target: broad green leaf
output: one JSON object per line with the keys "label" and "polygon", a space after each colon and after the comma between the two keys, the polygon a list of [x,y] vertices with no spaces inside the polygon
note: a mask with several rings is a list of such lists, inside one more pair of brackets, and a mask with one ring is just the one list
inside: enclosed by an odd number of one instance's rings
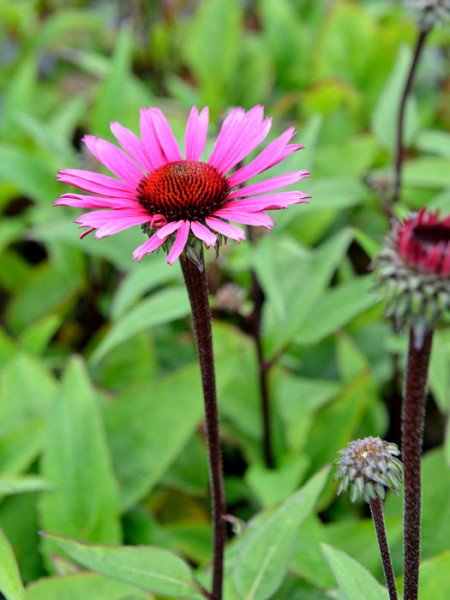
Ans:
{"label": "broad green leaf", "polygon": [[288,567],[296,537],[301,524],[311,513],[328,476],[328,469],[323,469],[302,488],[287,500],[274,512],[261,523],[260,527],[254,528],[242,542],[234,568],[234,576],[237,588],[243,600],[266,600],[276,591],[283,581],[285,573]]}
{"label": "broad green leaf", "polygon": [[330,567],[333,572],[337,583],[341,591],[343,600],[388,600],[389,596],[387,590],[379,584],[369,572],[357,562],[343,552],[332,547],[326,544],[322,544],[322,552]]}
{"label": "broad green leaf", "polygon": [[129,600],[130,598],[143,599],[152,597],[147,593],[141,592],[134,586],[119,582],[112,579],[96,573],[84,572],[62,576],[42,578],[32,583],[26,588],[26,600]]}
{"label": "broad green leaf", "polygon": [[[412,49],[408,46],[401,46],[398,53],[392,72],[379,99],[378,103],[372,117],[372,129],[377,139],[384,149],[393,152],[394,146],[395,135],[397,127],[398,109],[402,92],[406,81],[412,58]],[[407,102],[405,115],[404,134],[403,144],[408,147],[412,142],[417,132],[419,125],[419,117],[417,107],[411,95]]]}
{"label": "broad green leaf", "polygon": [[37,491],[48,490],[53,487],[49,482],[39,477],[33,476],[31,475],[19,477],[9,476],[0,476],[0,496],[16,494],[27,492],[33,492]]}
{"label": "broad green leaf", "polygon": [[47,539],[51,540],[74,560],[86,567],[121,582],[130,584],[153,593],[180,598],[190,597],[195,592],[199,590],[190,567],[178,556],[165,550],[153,546],[139,547],[123,546],[119,547],[84,544],[69,539],[47,534]]}
{"label": "broad green leaf", "polygon": [[282,420],[286,437],[290,448],[296,455],[303,450],[308,438],[309,431],[316,413],[339,393],[341,386],[338,382],[301,378],[288,375],[284,371],[280,371],[274,396],[279,413]]}
{"label": "broad green leaf", "polygon": [[[36,90],[36,83],[38,67],[38,58],[36,53],[30,52],[23,55],[23,57],[15,67],[8,81],[8,85],[4,87],[1,123],[2,139],[10,141],[17,138],[17,126],[14,119],[15,112],[18,110],[29,111],[35,98]],[[4,165],[2,164],[0,168],[2,173]],[[22,174],[25,169],[25,165],[22,166]],[[10,149],[14,150],[13,145]],[[31,180],[33,175],[31,172]],[[19,148],[16,149],[20,152]]]}
{"label": "broad green leaf", "polygon": [[450,160],[447,158],[431,157],[425,157],[408,161],[404,164],[403,171],[403,186],[408,187],[429,188],[433,189],[446,188],[450,187]]}
{"label": "broad green leaf", "polygon": [[276,268],[275,255],[272,243],[265,243],[264,239],[253,248],[252,257],[252,263],[260,284],[264,291],[267,298],[272,304],[277,315],[280,321],[283,321],[285,317],[285,311],[284,298],[281,292],[278,279],[278,274]]}
{"label": "broad green leaf", "polygon": [[181,451],[194,431],[202,417],[203,410],[202,395],[198,367],[195,363],[192,367],[185,368],[150,384],[124,394],[117,400],[106,407],[106,424],[115,472],[120,483],[121,505],[123,510],[130,508],[134,503],[144,497],[157,482]]}
{"label": "broad green leaf", "polygon": [[97,135],[110,137],[109,124],[112,121],[122,121],[124,108],[125,94],[128,90],[127,83],[130,73],[132,46],[133,38],[131,28],[125,24],[120,30],[116,40],[114,54],[109,64],[108,73],[99,88],[97,100],[92,115],[92,125],[93,129]]}
{"label": "broad green leaf", "polygon": [[[432,558],[421,562],[419,574],[419,588],[420,600],[448,600],[450,588],[450,551],[448,550]],[[399,593],[402,594],[404,581],[403,576],[400,580],[398,588]]]}
{"label": "broad green leaf", "polygon": [[343,172],[349,177],[359,178],[364,176],[371,166],[379,150],[378,145],[374,137],[366,134],[367,135],[354,136],[344,141],[340,140],[329,144],[320,148],[317,154],[316,168],[314,173],[318,178],[322,175],[333,176],[341,176]]}
{"label": "broad green leaf", "polygon": [[314,317],[307,321],[296,339],[296,343],[305,345],[317,343],[327,336],[334,333],[378,301],[376,295],[368,292],[373,288],[373,279],[371,275],[359,277],[332,289],[322,296],[314,308]]}
{"label": "broad green leaf", "polygon": [[163,324],[185,316],[189,313],[189,301],[184,287],[175,287],[163,290],[154,294],[143,301],[127,313],[115,323],[92,355],[92,361],[95,363],[105,356],[107,352],[119,344],[125,341],[134,335],[148,328]]}
{"label": "broad green leaf", "polygon": [[11,359],[4,368],[1,374],[0,385],[2,400],[0,404],[0,437],[9,436],[13,432],[33,421],[46,415],[51,405],[55,389],[55,380],[41,361],[21,352]]}
{"label": "broad green leaf", "polygon": [[61,44],[74,44],[79,42],[79,32],[90,32],[100,34],[104,26],[104,21],[101,15],[94,11],[88,11],[72,9],[70,10],[64,9],[61,5],[56,12],[50,11],[43,22],[38,35],[32,40],[36,47],[50,48],[57,47]]}
{"label": "broad green leaf", "polygon": [[4,219],[0,222],[0,254],[12,243],[22,238],[26,229],[26,224],[22,220],[14,218],[10,218]]}
{"label": "broad green leaf", "polygon": [[430,386],[433,392],[434,397],[442,413],[447,414],[450,409],[450,333],[447,331],[438,331],[435,332],[433,342],[433,350],[431,356],[429,374]]}
{"label": "broad green leaf", "polygon": [[30,353],[39,355],[44,351],[53,336],[60,327],[62,320],[62,315],[58,314],[51,314],[44,317],[40,320],[30,325],[30,327],[23,331],[19,339],[22,347],[23,348]]}
{"label": "broad green leaf", "polygon": [[420,150],[446,158],[450,158],[450,134],[444,131],[437,129],[424,130],[419,133],[416,141],[417,145]]}
{"label": "broad green leaf", "polygon": [[189,37],[186,41],[184,58],[197,78],[201,92],[203,103],[224,109],[226,105],[227,92],[232,81],[236,75],[236,69],[239,55],[240,29],[242,14],[242,6],[238,0],[208,0],[198,4],[195,14],[191,17]]}
{"label": "broad green leaf", "polygon": [[0,591],[4,596],[6,600],[23,600],[25,599],[23,586],[21,580],[17,564],[11,547],[4,533],[0,529]]}
{"label": "broad green leaf", "polygon": [[116,485],[112,471],[95,392],[91,386],[82,362],[78,359],[73,359],[66,369],[58,396],[49,419],[46,448],[43,455],[41,475],[55,486],[56,490],[43,493],[39,505],[43,529],[74,536],[82,540],[115,543],[120,542],[120,529]]}

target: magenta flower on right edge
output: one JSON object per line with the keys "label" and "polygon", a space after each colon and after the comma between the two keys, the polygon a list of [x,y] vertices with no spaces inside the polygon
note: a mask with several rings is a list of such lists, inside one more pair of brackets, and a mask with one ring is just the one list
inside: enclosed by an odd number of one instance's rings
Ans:
{"label": "magenta flower on right edge", "polygon": [[145,232],[154,234],[135,250],[132,257],[140,261],[146,254],[162,247],[168,252],[167,262],[171,264],[186,250],[195,253],[195,246],[202,243],[208,246],[217,246],[224,237],[240,241],[245,239],[245,230],[231,223],[262,226],[270,229],[275,224],[265,211],[286,208],[293,204],[306,202],[310,196],[297,191],[278,191],[309,176],[309,172],[302,170],[276,176],[242,187],[244,183],[274,166],[304,146],[290,143],[296,133],[292,126],[273,141],[245,166],[239,166],[266,138],[271,128],[271,118],[264,118],[264,107],[256,106],[247,112],[241,108],[236,108],[225,118],[211,154],[206,161],[201,161],[207,137],[209,115],[207,107],[199,113],[195,106],[191,111],[186,128],[184,157],[162,110],[156,108],[142,109],[140,121],[141,138],[118,123],[111,123],[111,129],[122,149],[105,140],[89,135],[83,140],[92,154],[117,177],[76,169],[64,169],[58,172],[58,180],[91,193],[87,195],[69,192],[62,195],[54,204],[95,210],[85,213],[74,221],[85,230],[80,237],[95,231],[95,238],[108,236],[137,225],[143,226]]}
{"label": "magenta flower on right edge", "polygon": [[379,287],[383,288],[383,294],[387,301],[386,316],[392,316],[398,328],[412,325],[419,334],[434,327],[442,315],[450,306],[450,215],[441,219],[438,212],[428,212],[425,207],[418,212],[402,221],[394,224],[374,262],[375,277]]}

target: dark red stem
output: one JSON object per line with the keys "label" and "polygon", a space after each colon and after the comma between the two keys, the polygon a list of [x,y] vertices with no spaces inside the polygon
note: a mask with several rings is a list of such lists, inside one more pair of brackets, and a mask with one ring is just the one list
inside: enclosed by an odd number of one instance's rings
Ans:
{"label": "dark red stem", "polygon": [[194,332],[200,365],[205,409],[206,438],[207,442],[209,463],[213,529],[213,558],[212,565],[213,571],[212,600],[222,600],[223,563],[225,540],[225,522],[224,517],[226,510],[223,482],[221,448],[220,443],[213,349],[212,341],[211,318],[204,261],[202,252],[198,266],[183,254],[180,258],[180,262],[191,306]]}
{"label": "dark red stem", "polygon": [[417,38],[412,61],[405,85],[402,94],[399,107],[397,125],[395,151],[395,171],[394,188],[392,200],[392,204],[396,203],[400,198],[400,194],[402,182],[403,141],[405,109],[408,97],[410,93],[416,70],[423,47],[427,36],[430,30],[429,28],[421,28]]}
{"label": "dark red stem", "polygon": [[375,528],[382,560],[383,568],[388,589],[390,600],[398,600],[395,582],[395,578],[388,544],[384,518],[382,500],[378,497],[370,500],[370,508]]}
{"label": "dark red stem", "polygon": [[404,468],[404,600],[418,600],[418,584],[420,552],[421,504],[421,457],[425,410],[426,387],[433,333],[430,329],[420,339],[411,327],[409,338],[408,358],[405,388],[402,411],[402,456]]}

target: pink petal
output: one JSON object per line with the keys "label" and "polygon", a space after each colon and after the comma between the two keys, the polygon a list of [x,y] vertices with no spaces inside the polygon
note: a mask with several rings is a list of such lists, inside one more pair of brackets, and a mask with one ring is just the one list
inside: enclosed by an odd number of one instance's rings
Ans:
{"label": "pink petal", "polygon": [[155,234],[141,245],[137,247],[133,253],[133,260],[137,260],[140,262],[144,256],[148,253],[152,252],[162,245],[166,238],[162,239]]}
{"label": "pink petal", "polygon": [[158,137],[159,143],[165,155],[167,162],[181,161],[183,158],[177,142],[174,136],[167,119],[160,109],[151,107],[149,110],[150,117],[153,121],[154,126]]}
{"label": "pink petal", "polygon": [[194,235],[201,240],[208,246],[214,246],[217,241],[217,236],[214,234],[206,227],[198,221],[192,221],[191,224],[191,229]]}
{"label": "pink petal", "polygon": [[148,222],[151,218],[149,214],[145,211],[125,209],[119,209],[115,210],[100,210],[86,213],[74,220],[82,226],[94,227],[97,231],[95,237],[99,238],[119,232],[132,226]]}
{"label": "pink petal", "polygon": [[262,226],[271,229],[275,224],[270,216],[263,212],[241,212],[236,210],[226,209],[220,209],[214,212],[214,215],[239,223],[249,225]]}
{"label": "pink petal", "polygon": [[[82,232],[79,237],[80,239],[80,240],[84,238],[86,236],[96,230],[95,229],[94,227],[89,227],[91,228],[87,228],[86,231]],[[82,228],[84,227],[80,225],[79,227]]]}
{"label": "pink petal", "polygon": [[297,182],[302,179],[311,175],[308,171],[297,171],[268,179],[234,191],[227,197],[230,199],[245,197],[272,191],[282,188]]}
{"label": "pink petal", "polygon": [[208,162],[217,168],[220,172],[224,174],[255,149],[266,138],[271,126],[271,119],[263,119],[264,109],[260,106],[256,106],[250,110],[247,114],[240,109],[236,109],[229,115],[230,119],[225,119],[212,154]]}
{"label": "pink petal", "polygon": [[149,109],[142,108],[140,112],[140,127],[142,142],[150,165],[153,170],[161,166],[167,162],[159,141],[151,114]]}
{"label": "pink petal", "polygon": [[168,255],[167,259],[167,263],[172,264],[180,256],[184,249],[187,241],[190,229],[190,222],[186,220],[185,221],[181,221],[181,225],[178,230],[175,240]]}
{"label": "pink petal", "polygon": [[129,184],[113,178],[109,176],[89,171],[74,169],[63,169],[58,172],[57,176],[57,180],[87,191],[104,195],[117,196],[119,197],[128,196],[133,199],[136,193],[136,187]]}
{"label": "pink petal", "polygon": [[224,208],[236,209],[240,211],[257,212],[265,210],[273,210],[286,208],[292,204],[303,203],[308,203],[307,199],[312,196],[295,191],[293,192],[280,192],[275,194],[253,197],[244,199],[234,200],[223,207]]}
{"label": "pink petal", "polygon": [[140,164],[146,171],[152,170],[152,165],[147,156],[142,141],[134,133],[117,122],[112,122],[110,125],[112,132],[124,150]]}
{"label": "pink petal", "polygon": [[206,217],[205,221],[208,226],[215,231],[238,242],[245,239],[245,232],[240,228],[236,226],[232,225],[214,217]]}
{"label": "pink petal", "polygon": [[64,194],[58,199],[54,201],[54,206],[61,206],[61,205],[74,207],[87,208],[134,208],[136,204],[136,201],[126,198],[104,197],[89,195],[67,193]]}
{"label": "pink petal", "polygon": [[251,162],[247,165],[239,169],[228,178],[228,182],[232,188],[237,186],[260,173],[270,168],[279,162],[284,158],[293,152],[304,146],[298,144],[287,146],[289,142],[295,135],[295,128],[292,127],[287,130],[270,144]]}
{"label": "pink petal", "polygon": [[113,173],[121,179],[135,186],[137,186],[143,177],[143,173],[136,165],[127,154],[114,145],[107,141],[87,134],[83,139],[84,142],[92,154]]}
{"label": "pink petal", "polygon": [[207,137],[209,115],[209,111],[208,107],[204,108],[199,116],[197,107],[194,106],[191,111],[186,128],[185,139],[185,150],[186,160],[199,161],[204,149]]}
{"label": "pink petal", "polygon": [[170,222],[160,228],[156,233],[161,239],[164,238],[164,239],[176,231],[182,226],[184,222],[183,220],[178,220],[180,221],[176,221]]}

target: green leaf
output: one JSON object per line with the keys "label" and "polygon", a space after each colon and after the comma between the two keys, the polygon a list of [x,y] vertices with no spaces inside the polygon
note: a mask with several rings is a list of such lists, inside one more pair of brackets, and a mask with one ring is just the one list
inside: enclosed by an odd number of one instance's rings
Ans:
{"label": "green leaf", "polygon": [[450,158],[450,133],[436,129],[434,130],[425,130],[420,132],[416,139],[417,146],[420,150],[446,158]]}
{"label": "green leaf", "polygon": [[[432,559],[421,562],[420,566],[419,579],[420,600],[448,600],[450,588],[450,551],[447,551],[432,558]],[[400,579],[399,590],[400,595],[403,591],[403,586],[404,582],[403,577]]]}
{"label": "green leaf", "polygon": [[2,530],[0,530],[0,591],[4,596],[6,600],[24,600],[25,598],[24,591],[16,561],[11,547],[7,539]]}
{"label": "green leaf", "polygon": [[46,449],[43,456],[41,473],[43,477],[54,485],[56,490],[42,494],[39,506],[43,528],[50,531],[55,531],[74,536],[83,540],[116,543],[120,541],[120,531],[116,485],[112,471],[95,392],[92,388],[83,365],[79,359],[73,359],[66,369],[58,396],[49,419]]}
{"label": "green leaf", "polygon": [[[379,99],[378,103],[372,117],[372,129],[380,144],[387,150],[393,152],[395,136],[397,128],[398,109],[402,92],[406,81],[412,58],[412,51],[410,47],[405,45],[400,47],[392,72]],[[406,106],[404,130],[404,138],[403,142],[405,146],[409,146],[412,142],[419,128],[419,117],[417,107],[411,95],[407,102]]]}
{"label": "green leaf", "polygon": [[84,544],[69,539],[47,534],[46,538],[51,540],[74,560],[88,568],[119,581],[133,585],[153,593],[181,598],[189,597],[199,589],[195,581],[190,567],[180,558],[171,552],[155,547],[112,547],[90,544]]}
{"label": "green leaf", "polygon": [[343,600],[388,600],[389,598],[387,590],[379,584],[369,572],[357,562],[343,552],[332,547],[326,544],[322,544],[322,552],[330,567],[341,591]]}
{"label": "green leaf", "polygon": [[140,592],[136,587],[121,583],[97,573],[85,572],[62,576],[42,578],[28,586],[26,590],[26,600],[128,600],[136,598],[149,599],[149,595],[144,592]]}
{"label": "green leaf", "polygon": [[157,482],[181,451],[194,431],[202,417],[203,410],[202,395],[198,367],[195,363],[192,367],[185,368],[148,385],[122,395],[119,399],[107,406],[105,418],[115,472],[120,483],[121,505],[123,510],[130,508],[135,502],[143,497]]}
{"label": "green leaf", "polygon": [[119,344],[127,340],[134,335],[148,328],[163,324],[182,317],[186,316],[190,311],[188,298],[184,287],[175,287],[163,290],[154,294],[140,303],[128,312],[115,323],[92,355],[92,362],[98,362],[110,350]]}
{"label": "green leaf", "polygon": [[301,524],[311,513],[328,476],[328,468],[321,471],[302,488],[287,500],[274,512],[258,526],[249,531],[247,536],[241,541],[234,569],[234,577],[237,588],[242,598],[246,600],[267,600],[278,588],[282,582],[290,560],[297,534]]}
{"label": "green leaf", "polygon": [[268,300],[271,302],[278,317],[282,322],[285,317],[285,301],[280,289],[275,259],[275,254],[273,251],[273,244],[267,240],[261,240],[257,247],[253,248],[252,257],[252,261],[256,274]]}
{"label": "green leaf", "polygon": [[373,287],[373,278],[370,274],[363,277],[359,277],[332,289],[322,296],[314,308],[314,316],[307,320],[295,343],[306,345],[317,343],[329,335],[334,333],[377,302],[378,300],[375,294],[368,293]]}
{"label": "green leaf", "polygon": [[20,339],[21,346],[30,353],[39,355],[44,351],[53,336],[59,328],[62,322],[62,315],[58,314],[51,314],[44,317],[40,320],[31,324],[29,328],[22,332]]}
{"label": "green leaf", "polygon": [[450,186],[450,159],[434,157],[425,157],[412,160],[406,162],[403,168],[403,186],[408,187],[429,188],[433,189],[446,188]]}
{"label": "green leaf", "polygon": [[44,418],[38,418],[33,420],[29,420],[26,424],[13,429],[0,437],[0,472],[11,475],[23,473],[32,463],[41,451],[44,444],[45,430],[45,425]]}
{"label": "green leaf", "polygon": [[431,355],[429,375],[430,382],[430,386],[433,392],[434,397],[442,413],[445,414],[450,410],[450,331],[435,331],[433,342],[433,351]]}
{"label": "green leaf", "polygon": [[39,491],[51,489],[53,486],[47,481],[39,477],[30,475],[28,476],[17,477],[11,476],[4,476],[0,477],[0,496]]}

